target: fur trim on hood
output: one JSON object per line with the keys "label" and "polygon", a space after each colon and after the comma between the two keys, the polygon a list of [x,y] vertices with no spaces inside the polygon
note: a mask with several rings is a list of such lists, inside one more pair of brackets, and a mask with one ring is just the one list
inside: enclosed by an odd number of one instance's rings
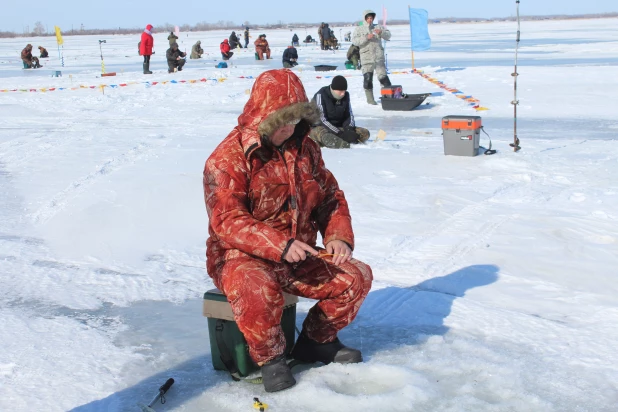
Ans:
{"label": "fur trim on hood", "polygon": [[310,102],[298,102],[282,108],[269,115],[258,127],[258,133],[262,136],[270,136],[278,129],[286,124],[296,120],[305,120],[310,125],[317,123],[319,120],[319,111],[316,105]]}

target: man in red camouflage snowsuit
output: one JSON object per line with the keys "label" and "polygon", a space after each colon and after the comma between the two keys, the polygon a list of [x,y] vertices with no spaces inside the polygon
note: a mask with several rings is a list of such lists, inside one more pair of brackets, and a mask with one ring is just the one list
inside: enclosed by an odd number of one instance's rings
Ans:
{"label": "man in red camouflage snowsuit", "polygon": [[[281,69],[266,71],[257,78],[248,101],[233,130],[214,151],[206,162],[203,181],[205,201],[209,219],[209,238],[207,242],[207,270],[217,287],[225,293],[232,307],[236,322],[247,341],[251,357],[262,368],[265,390],[272,392],[292,387],[295,383],[284,356],[286,341],[280,324],[284,301],[283,292],[318,300],[305,319],[302,331],[291,354],[296,359],[307,362],[340,363],[362,362],[361,351],[343,346],[336,334],[354,319],[371,286],[372,274],[370,267],[352,257],[354,238],[347,202],[334,177],[324,164],[318,144],[308,137],[310,126],[319,119],[319,111],[308,100],[302,83],[291,70]],[[316,246],[318,229],[323,237],[325,249]]]}

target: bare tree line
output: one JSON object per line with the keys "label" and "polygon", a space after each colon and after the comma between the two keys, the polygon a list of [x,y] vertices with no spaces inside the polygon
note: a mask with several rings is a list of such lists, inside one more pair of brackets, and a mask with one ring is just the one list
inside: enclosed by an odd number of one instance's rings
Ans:
{"label": "bare tree line", "polygon": [[[79,29],[63,30],[62,36],[81,35],[111,35],[138,34],[143,31],[143,27],[104,29],[87,29],[81,24]],[[248,20],[241,25],[231,21],[221,20],[214,23],[210,23],[205,21],[199,22],[194,25],[184,24],[179,26],[179,30],[183,32],[219,30],[224,29],[239,29],[244,26],[252,26]],[[521,16],[522,21],[555,20],[590,19],[601,18],[613,18],[618,17],[618,12],[611,13],[568,15]],[[31,37],[38,37],[55,36],[54,30],[50,30],[40,21],[36,21],[31,32],[28,28],[21,33],[9,31],[0,31],[0,38]],[[515,21],[515,16],[495,18],[456,18],[452,17],[440,18],[431,18],[429,24],[448,23],[486,22],[501,21]],[[253,26],[255,29],[306,28],[318,27],[321,23],[284,23],[280,21],[275,24],[262,24]],[[356,26],[360,21],[329,21],[330,26]],[[167,23],[154,26],[157,31],[170,32],[175,30],[175,25]],[[388,24],[394,25],[410,23],[407,19],[391,19]]]}

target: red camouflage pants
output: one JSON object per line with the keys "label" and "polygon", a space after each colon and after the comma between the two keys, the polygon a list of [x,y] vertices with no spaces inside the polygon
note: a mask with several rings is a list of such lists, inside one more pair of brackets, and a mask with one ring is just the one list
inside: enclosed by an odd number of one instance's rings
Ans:
{"label": "red camouflage pants", "polygon": [[354,320],[362,303],[370,290],[373,278],[371,268],[362,262],[354,259],[339,266],[334,265],[325,259],[309,256],[305,261],[298,264],[278,263],[250,257],[238,258],[226,262],[220,272],[212,276],[216,286],[225,293],[231,305],[237,325],[248,343],[250,355],[256,363],[262,364],[284,353],[286,342],[280,323],[284,304],[283,291],[298,296],[319,300],[317,304],[311,308],[303,324],[303,330],[309,338],[322,343],[333,341],[336,337],[338,332]]}

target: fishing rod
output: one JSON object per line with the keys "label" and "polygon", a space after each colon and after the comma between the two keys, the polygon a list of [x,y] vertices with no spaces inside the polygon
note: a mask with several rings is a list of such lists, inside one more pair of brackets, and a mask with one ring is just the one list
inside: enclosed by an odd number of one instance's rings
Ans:
{"label": "fishing rod", "polygon": [[518,55],[518,50],[520,39],[520,21],[519,8],[520,0],[516,0],[517,20],[517,33],[516,40],[515,55],[514,72],[511,74],[514,78],[514,99],[511,103],[514,107],[514,139],[510,146],[513,147],[515,153],[521,149],[520,145],[520,141],[517,135],[517,107],[519,103],[517,96],[517,79],[519,75],[517,71]]}

